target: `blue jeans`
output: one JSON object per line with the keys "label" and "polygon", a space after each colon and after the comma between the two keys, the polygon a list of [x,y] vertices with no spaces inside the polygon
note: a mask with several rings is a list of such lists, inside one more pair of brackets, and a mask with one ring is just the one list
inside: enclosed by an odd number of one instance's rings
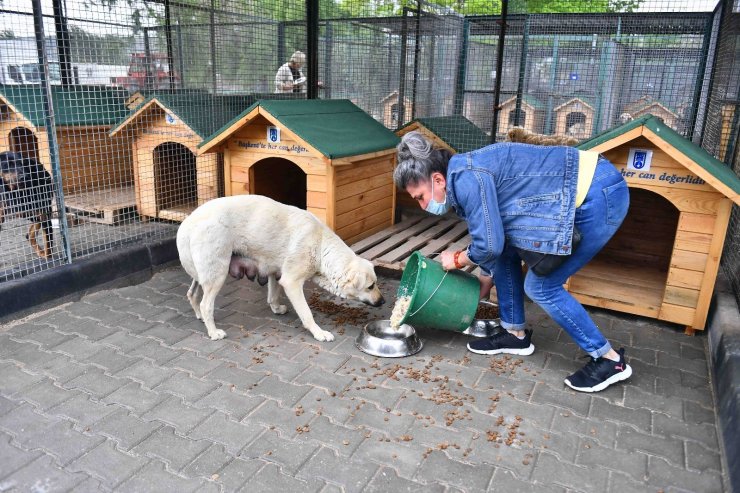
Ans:
{"label": "blue jeans", "polygon": [[582,236],[581,243],[563,264],[547,276],[538,276],[529,270],[524,280],[522,275],[521,260],[514,249],[507,245],[497,260],[493,274],[498,296],[501,324],[505,329],[520,330],[525,328],[524,293],[537,304],[572,337],[579,346],[593,358],[598,358],[609,352],[611,346],[581,304],[563,288],[563,284],[597,254],[617,231],[627,213],[629,205],[629,190],[620,172],[605,159],[599,158],[592,183],[583,203],[575,212],[575,224]]}

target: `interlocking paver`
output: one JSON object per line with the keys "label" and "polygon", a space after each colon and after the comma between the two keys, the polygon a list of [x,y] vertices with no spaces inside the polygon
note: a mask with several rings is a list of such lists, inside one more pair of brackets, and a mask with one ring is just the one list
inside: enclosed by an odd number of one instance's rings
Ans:
{"label": "interlocking paver", "polygon": [[417,473],[417,477],[421,477],[430,482],[434,481],[462,488],[466,490],[475,491],[485,491],[493,475],[495,468],[490,465],[480,464],[474,465],[468,464],[450,459],[442,451],[435,451],[430,453],[421,465]]}
{"label": "interlocking paver", "polygon": [[147,438],[163,425],[157,421],[149,422],[143,420],[131,414],[125,410],[119,409],[101,419],[89,427],[92,433],[99,434],[110,438],[116,441],[119,449],[126,451],[137,445]]}
{"label": "interlocking paver", "polygon": [[6,433],[0,432],[0,463],[1,465],[0,484],[2,484],[2,479],[17,470],[36,460],[42,453],[36,450],[28,451],[11,444],[12,437]]}
{"label": "interlocking paver", "polygon": [[127,454],[116,449],[114,442],[107,440],[70,464],[70,470],[81,470],[100,480],[107,488],[113,488],[124,481],[128,479],[143,467],[148,461],[148,459]]}
{"label": "interlocking paver", "polygon": [[271,464],[266,464],[263,468],[250,478],[244,486],[238,491],[243,492],[265,491],[269,490],[278,491],[303,492],[310,493],[319,491],[323,488],[324,483],[313,478],[298,479],[281,472],[278,466]]}
{"label": "interlocking paver", "polygon": [[141,359],[134,364],[119,371],[115,376],[120,377],[126,377],[139,383],[148,389],[152,389],[156,387],[166,380],[170,378],[178,371],[170,368],[163,368],[145,359]]}
{"label": "interlocking paver", "polygon": [[169,424],[175,427],[179,433],[186,434],[203,421],[215,411],[208,409],[199,409],[191,406],[183,402],[180,398],[172,396],[163,401],[142,416],[146,421],[157,420]]}
{"label": "interlocking paver", "polygon": [[68,491],[72,490],[89,478],[86,474],[59,468],[59,467],[50,456],[43,455],[31,463],[7,476],[0,481],[4,491],[35,492]]}
{"label": "interlocking paver", "polygon": [[[184,371],[177,371],[167,379],[154,388],[155,391],[161,393],[169,393],[180,397],[191,403],[196,401],[219,386],[217,382],[210,381],[193,377]],[[165,365],[169,366],[169,362]]]}
{"label": "interlocking paver", "polygon": [[118,487],[116,491],[127,492],[141,492],[150,491],[187,493],[193,491],[201,491],[202,483],[200,480],[193,480],[187,479],[167,471],[164,463],[154,460],[152,460],[133,476]]}
{"label": "interlocking paver", "polygon": [[0,387],[0,394],[7,396],[20,392],[27,388],[35,385],[44,379],[43,375],[35,375],[27,372],[15,364],[7,362],[5,363],[0,363],[0,375],[2,375],[2,384]]}
{"label": "interlocking paver", "polygon": [[172,427],[166,426],[156,431],[131,450],[133,454],[141,456],[156,457],[166,462],[171,470],[178,472],[191,462],[209,447],[211,443],[204,440],[194,440],[178,435]]}
{"label": "interlocking paver", "polygon": [[194,439],[204,439],[224,445],[229,453],[236,456],[242,448],[257,437],[264,429],[260,424],[244,421],[241,422],[233,420],[223,413],[216,411],[191,431],[188,436]]}
{"label": "interlocking paver", "polygon": [[47,378],[45,378],[32,386],[23,390],[22,394],[19,395],[22,399],[33,404],[42,410],[55,406],[73,397],[73,394],[59,386],[55,385],[53,381]]}
{"label": "interlocking paver", "polygon": [[80,427],[84,428],[89,426],[108,415],[116,411],[117,407],[110,405],[106,405],[92,398],[87,394],[80,391],[72,392],[71,398],[49,409],[46,414],[62,417],[73,421]]}
{"label": "interlocking paver", "polygon": [[[457,333],[422,328],[425,350],[409,359],[383,360],[359,352],[353,343],[360,324],[337,327],[326,314],[316,313],[316,320],[338,336],[333,343],[320,343],[301,327],[292,309],[288,316],[273,316],[264,303],[265,292],[253,283],[228,280],[217,301],[216,322],[228,332],[225,341],[210,341],[185,298],[189,280],[180,268],[162,271],[142,285],[100,292],[0,329],[0,490],[13,481],[22,489],[33,472],[79,491],[136,490],[209,491],[278,491],[280,487],[301,491],[442,491],[446,493],[496,491],[721,491],[725,486],[707,363],[706,334],[688,338],[669,324],[597,310],[592,313],[611,341],[625,345],[635,373],[630,380],[595,395],[576,394],[561,381],[585,363],[573,341],[533,304],[526,302],[528,323],[536,329],[534,355],[508,358],[472,355],[464,349],[469,338]],[[370,318],[389,317],[392,302],[379,309],[369,309]],[[379,280],[387,294],[395,291],[398,280]],[[306,293],[322,292],[310,284]],[[323,300],[342,301],[322,293]]]}
{"label": "interlocking paver", "polygon": [[357,492],[363,489],[374,475],[378,468],[375,464],[365,462],[348,460],[335,454],[331,449],[321,448],[302,466],[298,473],[298,478],[310,479],[315,478],[341,485],[346,492]]}
{"label": "interlocking paver", "polygon": [[290,440],[282,436],[275,430],[265,430],[263,433],[242,450],[241,457],[246,458],[258,458],[266,462],[276,463],[287,473],[294,475],[298,470],[316,451],[320,446],[311,441]]}

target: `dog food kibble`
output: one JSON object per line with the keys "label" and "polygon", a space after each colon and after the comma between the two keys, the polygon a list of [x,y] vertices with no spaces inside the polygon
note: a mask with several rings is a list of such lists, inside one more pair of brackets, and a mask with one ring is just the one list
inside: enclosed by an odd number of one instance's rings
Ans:
{"label": "dog food kibble", "polygon": [[390,323],[391,327],[396,329],[400,327],[402,321],[408,310],[411,300],[411,296],[403,296],[398,298],[393,308],[392,313],[390,319]]}

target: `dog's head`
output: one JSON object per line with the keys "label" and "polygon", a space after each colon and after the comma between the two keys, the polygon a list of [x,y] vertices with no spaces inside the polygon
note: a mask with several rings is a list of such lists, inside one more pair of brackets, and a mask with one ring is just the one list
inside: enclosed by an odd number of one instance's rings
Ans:
{"label": "dog's head", "polygon": [[385,301],[377,285],[377,278],[372,263],[365,259],[359,257],[355,257],[348,266],[341,287],[341,296],[351,299],[355,299],[372,306],[377,307],[382,305]]}

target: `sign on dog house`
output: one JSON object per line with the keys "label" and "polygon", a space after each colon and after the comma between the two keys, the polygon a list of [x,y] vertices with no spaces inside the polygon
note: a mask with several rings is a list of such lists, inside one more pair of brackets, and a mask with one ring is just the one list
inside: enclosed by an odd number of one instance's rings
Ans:
{"label": "sign on dog house", "polygon": [[264,100],[256,103],[201,144],[201,155],[223,150],[226,195],[247,194],[265,195],[281,202],[309,210],[347,242],[356,241],[393,224],[395,196],[392,175],[395,159],[395,148],[399,140],[396,135],[348,100]]}
{"label": "sign on dog house", "polygon": [[233,118],[255,101],[253,96],[216,96],[191,91],[153,93],[140,103],[109,133],[113,136],[130,136],[132,141],[137,212],[142,216],[181,221],[199,205],[219,196],[220,176],[220,157],[217,153],[197,156],[197,147],[204,138]]}
{"label": "sign on dog house", "polygon": [[570,136],[580,140],[590,137],[593,133],[595,113],[595,109],[593,105],[585,100],[580,98],[572,98],[552,109],[555,115],[555,135]]}
{"label": "sign on dog house", "polygon": [[621,171],[630,188],[630,207],[626,218],[614,237],[594,259],[568,281],[568,289],[577,299],[586,304],[649,317],[685,325],[688,333],[704,329],[733,203],[740,204],[740,180],[730,168],[676,132],[655,116],[647,115],[586,141],[578,148],[600,152]]}
{"label": "sign on dog house", "polygon": [[[127,135],[110,136],[108,132],[126,113],[125,101],[128,96],[125,90],[99,86],[51,86],[61,178],[65,195],[109,188],[119,188],[131,184],[133,178],[130,142]],[[13,86],[0,86],[0,151],[13,151],[38,160],[51,173],[52,167],[44,108],[44,93],[39,85]]]}
{"label": "sign on dog house", "polygon": [[531,132],[538,133],[544,124],[543,119],[544,109],[542,103],[534,97],[527,95],[523,95],[521,105],[521,116],[517,124],[515,116],[516,114],[516,95],[510,98],[502,103],[498,121],[498,134],[503,135],[507,133],[513,127],[518,126],[522,127]]}

